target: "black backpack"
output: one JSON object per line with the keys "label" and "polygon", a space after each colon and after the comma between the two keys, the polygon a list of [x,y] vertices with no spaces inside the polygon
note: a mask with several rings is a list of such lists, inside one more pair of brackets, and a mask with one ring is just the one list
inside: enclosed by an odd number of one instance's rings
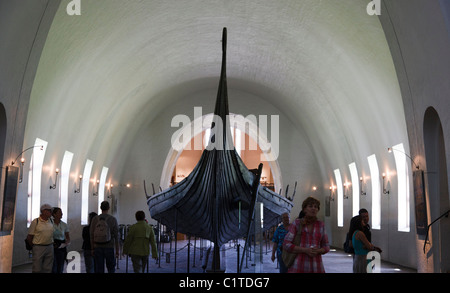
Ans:
{"label": "black backpack", "polygon": [[346,238],[346,240],[343,245],[344,249],[344,250],[346,253],[350,253],[353,254],[354,252],[354,248],[352,247],[350,247],[350,243],[349,243],[351,238],[350,237],[349,233],[347,233]]}

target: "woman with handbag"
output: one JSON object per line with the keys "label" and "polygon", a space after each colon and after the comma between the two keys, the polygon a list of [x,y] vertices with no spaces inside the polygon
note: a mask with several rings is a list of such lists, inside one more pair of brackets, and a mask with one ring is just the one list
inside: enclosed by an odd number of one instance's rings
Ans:
{"label": "woman with handbag", "polygon": [[282,249],[289,253],[296,254],[295,258],[292,264],[288,269],[288,273],[325,273],[321,255],[327,253],[330,249],[327,235],[325,231],[324,223],[317,219],[317,214],[320,209],[320,202],[316,199],[312,197],[308,197],[302,204],[302,210],[306,216],[302,219],[297,218],[290,226],[289,231],[285,237]]}

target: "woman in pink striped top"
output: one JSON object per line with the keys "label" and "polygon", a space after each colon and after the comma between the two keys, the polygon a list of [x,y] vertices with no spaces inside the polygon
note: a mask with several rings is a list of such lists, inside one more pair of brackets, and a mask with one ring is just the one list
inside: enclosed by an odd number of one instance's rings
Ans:
{"label": "woman in pink striped top", "polygon": [[[312,197],[308,197],[302,204],[302,209],[306,216],[302,219],[297,218],[290,226],[283,243],[283,249],[285,249],[289,252],[297,253],[297,256],[292,266],[289,268],[288,273],[325,273],[325,272],[321,256],[330,250],[328,239],[325,229],[324,223],[317,219],[317,214],[320,209],[320,202],[316,199]],[[293,244],[294,239],[300,226],[301,223],[301,239],[299,247]]]}

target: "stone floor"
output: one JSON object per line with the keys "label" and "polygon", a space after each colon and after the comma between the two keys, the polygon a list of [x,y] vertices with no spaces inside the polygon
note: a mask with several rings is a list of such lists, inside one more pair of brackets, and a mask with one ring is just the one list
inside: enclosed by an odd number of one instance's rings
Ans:
{"label": "stone floor", "polygon": [[[160,253],[160,263],[152,259],[149,261],[148,273],[205,273],[203,265],[208,258],[208,264],[207,269],[211,267],[212,256],[207,258],[207,249],[210,245],[209,241],[194,241],[180,240],[176,243],[164,243]],[[271,243],[263,244],[262,251],[262,262],[255,262],[254,254],[244,258],[242,268],[242,273],[279,273],[277,263],[271,261]],[[323,260],[326,273],[352,273],[352,256],[347,254],[339,249],[331,249],[331,251],[323,256]],[[231,242],[223,246],[221,252],[221,268],[227,273],[237,273],[237,268],[238,259],[237,250],[239,245],[240,257],[244,246],[244,241]],[[387,262],[381,260],[381,273],[415,273],[416,269],[411,269]],[[133,273],[133,269],[131,261],[128,257],[122,256],[117,263],[116,273]],[[13,273],[31,273],[31,264],[25,264],[11,268]],[[80,266],[81,273],[85,273],[84,260],[80,252]],[[73,261],[69,261],[68,266],[70,270],[77,269]]]}

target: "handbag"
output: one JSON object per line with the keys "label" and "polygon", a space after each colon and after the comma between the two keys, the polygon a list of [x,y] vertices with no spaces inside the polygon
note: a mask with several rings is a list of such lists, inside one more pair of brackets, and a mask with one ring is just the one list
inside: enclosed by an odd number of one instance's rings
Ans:
{"label": "handbag", "polygon": [[[28,237],[24,239],[25,243],[26,250],[31,251],[33,247],[33,244],[28,241]],[[38,225],[39,221],[37,218],[33,221],[36,221],[36,226]]]}
{"label": "handbag", "polygon": [[33,247],[34,246],[30,244],[26,238],[25,241],[26,250],[31,251]]}
{"label": "handbag", "polygon": [[[283,249],[282,252],[282,260],[285,265],[287,268],[291,267],[294,262],[294,261],[298,254],[296,253],[286,251],[288,250]],[[293,243],[295,246],[299,246],[300,245],[301,237],[301,233],[303,225],[302,225],[300,221],[299,227],[293,241]]]}

